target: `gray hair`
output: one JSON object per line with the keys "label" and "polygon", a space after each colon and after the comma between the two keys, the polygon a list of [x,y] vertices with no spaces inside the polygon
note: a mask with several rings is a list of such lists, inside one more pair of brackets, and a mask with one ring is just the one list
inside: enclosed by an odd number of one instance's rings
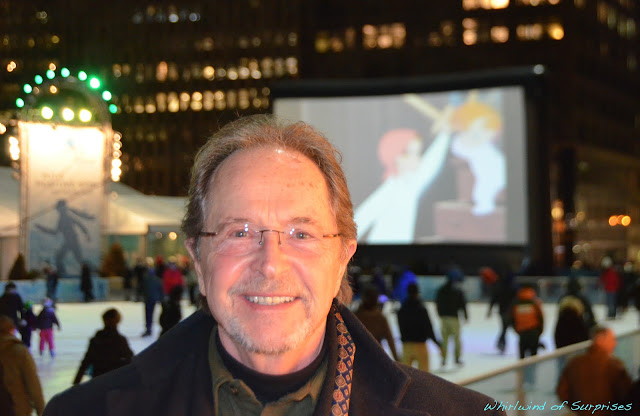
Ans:
{"label": "gray hair", "polygon": [[[237,151],[262,147],[279,147],[301,153],[317,165],[325,179],[328,189],[332,212],[337,222],[338,231],[341,235],[345,256],[347,252],[347,241],[357,237],[356,225],[353,216],[353,208],[344,173],[340,165],[341,155],[326,137],[309,125],[302,122],[290,123],[282,121],[271,115],[260,114],[242,118],[227,124],[214,134],[197,153],[192,170],[186,212],[182,222],[182,229],[187,239],[191,240],[195,254],[199,257],[199,234],[204,226],[209,186],[215,173],[224,160]],[[353,294],[346,269],[337,298],[343,304],[350,304]]]}

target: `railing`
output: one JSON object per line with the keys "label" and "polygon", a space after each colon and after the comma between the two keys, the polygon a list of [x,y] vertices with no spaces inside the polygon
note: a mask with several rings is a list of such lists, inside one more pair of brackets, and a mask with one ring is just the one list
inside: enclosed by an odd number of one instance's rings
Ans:
{"label": "railing", "polygon": [[[541,416],[548,415],[561,416],[570,415],[571,403],[562,405],[556,395],[556,387],[563,368],[568,359],[575,355],[584,352],[591,344],[591,340],[564,347],[547,354],[525,358],[512,365],[491,372],[483,375],[464,380],[458,383],[473,390],[486,394],[494,398],[495,402],[487,403],[487,411],[493,406],[499,406],[507,411],[508,416],[516,415],[520,416],[529,415]],[[640,329],[618,336],[618,342],[614,355],[623,361],[629,373],[633,379],[637,378],[640,365]]]}

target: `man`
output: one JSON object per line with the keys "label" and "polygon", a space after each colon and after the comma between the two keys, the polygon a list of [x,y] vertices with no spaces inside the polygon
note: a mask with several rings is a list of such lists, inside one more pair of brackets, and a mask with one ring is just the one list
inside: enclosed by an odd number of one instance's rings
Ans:
{"label": "man", "polygon": [[600,326],[595,326],[592,331],[592,344],[588,351],[570,360],[563,371],[556,391],[559,399],[572,405],[576,402],[580,401],[575,409],[579,415],[612,415],[620,412],[604,410],[595,410],[587,405],[614,403],[626,404],[623,400],[631,385],[631,379],[622,361],[613,356],[616,344],[616,339],[612,329]]}
{"label": "man", "polygon": [[3,369],[4,377],[3,382],[10,394],[16,416],[29,416],[35,408],[37,415],[42,415],[45,405],[41,386],[34,361],[26,346],[14,336],[15,326],[12,319],[4,315],[0,315],[0,365]]}
{"label": "man", "polygon": [[397,314],[399,327],[403,346],[402,361],[404,364],[411,366],[414,360],[417,361],[418,369],[425,371],[429,371],[429,356],[426,342],[430,339],[441,349],[441,343],[436,338],[428,312],[420,296],[417,283],[410,283],[407,288],[407,293],[408,297],[403,303]]}
{"label": "man", "polygon": [[540,344],[540,337],[543,331],[544,325],[544,317],[542,309],[542,302],[537,296],[535,289],[529,285],[525,285],[518,290],[515,301],[512,307],[511,315],[512,315],[514,329],[519,337],[519,353],[521,359],[530,356],[536,355]]}
{"label": "man", "polygon": [[183,229],[198,279],[204,306],[132,360],[131,364],[54,397],[47,408],[46,415],[256,415],[263,414],[328,415],[332,414],[373,415],[428,414],[432,416],[485,414],[484,406],[494,400],[422,372],[395,363],[345,306],[350,302],[351,290],[346,272],[349,260],[356,250],[356,231],[349,193],[333,147],[320,133],[301,123],[282,125],[270,116],[252,116],[224,126],[196,156]]}
{"label": "man", "polygon": [[8,282],[5,286],[3,295],[0,298],[0,315],[8,316],[14,323],[15,328],[18,328],[22,319],[22,311],[24,307],[22,299],[17,290],[16,284],[12,282]]}
{"label": "man", "polygon": [[102,318],[104,325],[104,329],[100,330],[90,339],[89,346],[86,353],[76,374],[73,384],[75,385],[80,383],[85,373],[91,368],[91,377],[96,377],[123,366],[129,363],[133,357],[133,353],[129,346],[127,339],[119,332],[117,327],[121,320],[121,316],[117,309],[111,308],[103,313]]}
{"label": "man", "polygon": [[449,338],[453,338],[454,346],[454,354],[455,364],[459,365],[463,365],[461,358],[462,349],[461,336],[461,328],[459,317],[461,311],[466,322],[468,318],[466,306],[466,300],[463,292],[460,288],[463,278],[462,271],[456,267],[452,267],[447,272],[447,282],[439,288],[436,294],[436,305],[438,314],[441,319],[441,329],[442,341],[441,345],[442,357],[442,366],[446,367],[447,361]]}

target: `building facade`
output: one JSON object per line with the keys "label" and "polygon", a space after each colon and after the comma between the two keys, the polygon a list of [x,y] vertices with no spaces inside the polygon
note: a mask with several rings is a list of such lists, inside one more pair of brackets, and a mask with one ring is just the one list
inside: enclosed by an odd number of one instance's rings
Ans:
{"label": "building facade", "polygon": [[306,79],[352,79],[418,76],[541,64],[549,70],[545,99],[549,134],[546,152],[547,160],[539,172],[548,184],[548,199],[529,202],[548,204],[548,217],[538,223],[549,228],[551,254],[548,260],[541,259],[543,270],[570,265],[576,259],[595,266],[603,255],[612,255],[617,261],[640,260],[640,73],[640,4],[633,0],[445,0],[424,2],[371,0],[366,2],[270,0],[95,2],[62,0],[53,4],[43,1],[0,0],[0,108],[10,115],[24,83],[51,67],[82,68],[99,76],[108,87],[119,110],[112,117],[114,129],[122,133],[123,182],[149,194],[180,196],[186,194],[189,171],[195,152],[212,132],[236,116],[271,111],[270,88],[275,81]]}

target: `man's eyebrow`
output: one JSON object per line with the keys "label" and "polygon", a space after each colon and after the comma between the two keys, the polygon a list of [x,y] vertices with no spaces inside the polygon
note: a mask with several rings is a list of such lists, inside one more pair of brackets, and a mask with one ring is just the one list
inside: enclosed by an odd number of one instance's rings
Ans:
{"label": "man's eyebrow", "polygon": [[294,217],[289,219],[287,223],[290,224],[305,224],[316,225],[319,223],[314,219],[309,217],[305,217],[299,216],[298,217]]}
{"label": "man's eyebrow", "polygon": [[223,220],[219,222],[217,226],[218,228],[227,226],[228,225],[242,223],[247,223],[251,222],[250,220],[246,218],[236,217],[226,217],[228,218],[223,218]]}

